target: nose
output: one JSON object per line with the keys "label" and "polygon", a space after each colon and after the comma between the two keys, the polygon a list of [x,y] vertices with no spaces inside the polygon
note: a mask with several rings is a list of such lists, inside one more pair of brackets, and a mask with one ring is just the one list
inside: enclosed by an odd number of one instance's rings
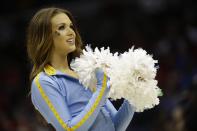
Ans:
{"label": "nose", "polygon": [[68,28],[68,32],[67,35],[70,36],[75,37],[75,32],[72,28]]}

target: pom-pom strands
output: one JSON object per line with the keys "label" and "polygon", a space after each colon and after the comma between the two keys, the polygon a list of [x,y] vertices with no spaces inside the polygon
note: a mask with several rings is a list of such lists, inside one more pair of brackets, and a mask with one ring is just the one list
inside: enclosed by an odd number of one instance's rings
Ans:
{"label": "pom-pom strands", "polygon": [[[113,75],[114,82],[113,83],[118,80],[122,82],[116,82],[116,87],[114,87],[116,94],[119,93],[118,96],[121,96],[126,99],[132,104],[136,107],[136,111],[138,112],[142,112],[144,110],[149,108],[153,108],[154,106],[159,104],[159,100],[158,97],[160,89],[157,86],[157,82],[155,79],[157,69],[155,68],[155,64],[158,62],[155,60],[153,60],[152,56],[148,55],[145,50],[141,49],[135,49],[135,51],[132,47],[129,51],[124,53],[120,55],[119,61],[116,65],[116,69],[112,69],[114,73],[119,75]],[[112,95],[109,96],[113,98],[114,94]],[[119,69],[118,71],[116,70]]]}
{"label": "pom-pom strands", "polygon": [[87,45],[85,51],[84,49],[82,55],[71,62],[71,68],[75,70],[78,73],[80,82],[86,87],[90,88],[92,91],[94,87],[95,89],[96,81],[95,72],[96,68],[102,68],[105,73],[110,77],[111,88],[109,93],[109,97],[115,100],[118,99],[123,98],[127,99],[130,103],[135,106],[137,112],[141,112],[147,109],[152,108],[160,103],[158,97],[161,90],[157,86],[157,81],[155,78],[157,70],[155,66],[157,61],[153,59],[151,55],[148,55],[146,51],[142,49],[135,49],[132,47],[129,51],[124,53],[120,55],[117,53],[114,54],[110,53],[109,46],[107,49],[101,48],[100,50],[96,47],[94,51]]}
{"label": "pom-pom strands", "polygon": [[87,88],[89,88],[93,91],[96,85],[96,77],[95,72],[96,68],[101,68],[105,71],[103,72],[107,72],[108,68],[111,64],[114,59],[112,53],[110,53],[109,46],[107,49],[101,48],[101,50],[100,50],[97,48],[93,51],[90,46],[86,46],[85,49],[84,51],[83,49],[83,54],[79,57],[81,58],[77,58],[71,62],[71,68],[78,73],[80,82]]}

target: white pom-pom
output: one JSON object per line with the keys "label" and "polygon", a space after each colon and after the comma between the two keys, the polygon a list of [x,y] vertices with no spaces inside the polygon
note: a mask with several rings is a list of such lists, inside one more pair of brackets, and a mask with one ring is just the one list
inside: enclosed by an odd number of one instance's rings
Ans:
{"label": "white pom-pom", "polygon": [[122,97],[126,99],[133,105],[136,107],[136,112],[141,112],[147,109],[154,107],[154,106],[159,104],[159,102],[158,95],[160,90],[157,86],[157,82],[155,79],[156,74],[156,70],[155,65],[158,62],[155,60],[153,60],[152,56],[148,55],[145,50],[141,49],[135,49],[135,51],[132,47],[128,52],[123,53],[120,57],[120,61],[116,64],[116,67],[112,66],[114,74],[119,74],[117,75],[113,75],[113,78],[111,82],[112,83],[116,82],[116,85],[112,84],[112,89],[113,87],[115,92],[114,92],[109,95],[110,97],[114,99]]}
{"label": "white pom-pom", "polygon": [[76,58],[76,59],[72,61],[70,65],[72,69],[78,73],[80,82],[86,87],[92,89],[90,90],[94,90],[95,86],[96,86],[96,82],[95,69],[97,68],[101,68],[106,72],[108,67],[110,66],[110,62],[113,58],[112,52],[111,54],[110,51],[109,47],[106,49],[105,50],[103,46],[100,50],[97,48],[95,48],[94,52],[88,44],[83,51],[83,54],[79,57],[81,58]]}
{"label": "white pom-pom", "polygon": [[77,58],[71,62],[71,68],[75,70],[78,73],[80,82],[86,87],[91,88],[89,89],[94,90],[96,83],[95,68],[99,68],[103,69],[106,74],[110,77],[110,82],[111,88],[109,93],[109,97],[115,100],[117,99],[124,98],[128,100],[134,107],[135,105],[136,112],[141,112],[147,109],[153,108],[154,106],[159,104],[158,94],[162,92],[157,86],[157,80],[155,80],[157,69],[154,65],[158,62],[153,59],[151,55],[148,55],[146,51],[142,49],[134,49],[133,47],[127,52],[125,52],[119,56],[117,52],[114,54],[110,53],[109,46],[107,49],[101,48],[100,50],[96,47],[94,51],[89,47],[91,46],[86,46],[86,50],[83,50],[83,54],[78,58]]}

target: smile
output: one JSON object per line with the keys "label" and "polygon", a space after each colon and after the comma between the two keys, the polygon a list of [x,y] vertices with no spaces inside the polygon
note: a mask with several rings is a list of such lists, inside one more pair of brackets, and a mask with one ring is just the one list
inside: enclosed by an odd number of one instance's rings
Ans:
{"label": "smile", "polygon": [[71,38],[66,41],[67,42],[71,44],[74,44],[75,43],[75,39],[73,38]]}

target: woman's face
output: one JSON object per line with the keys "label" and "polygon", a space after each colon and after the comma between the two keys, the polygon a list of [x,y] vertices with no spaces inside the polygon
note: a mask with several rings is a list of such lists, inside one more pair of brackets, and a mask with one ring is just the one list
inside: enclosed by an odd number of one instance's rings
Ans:
{"label": "woman's face", "polygon": [[59,55],[63,55],[65,56],[69,53],[74,51],[76,48],[75,43],[75,39],[76,35],[73,29],[73,25],[71,21],[68,16],[64,13],[60,13],[56,15],[51,19],[52,29],[53,38],[54,46],[53,53],[55,53]]}

